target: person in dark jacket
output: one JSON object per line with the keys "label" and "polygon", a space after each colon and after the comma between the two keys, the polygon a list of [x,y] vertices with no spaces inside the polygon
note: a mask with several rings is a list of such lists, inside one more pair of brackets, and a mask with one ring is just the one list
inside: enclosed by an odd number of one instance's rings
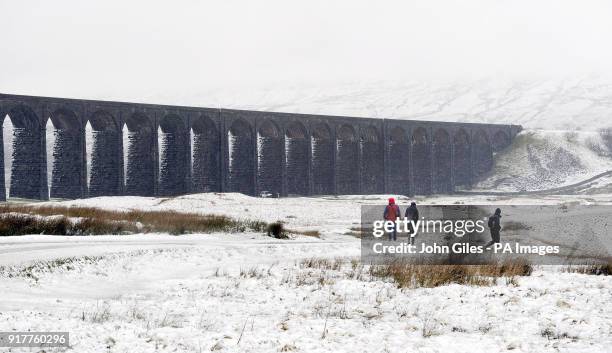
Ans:
{"label": "person in dark jacket", "polygon": [[[407,208],[405,212],[405,217],[408,221],[409,222],[413,221],[416,225],[416,223],[419,219],[419,213],[416,204],[416,202],[411,202],[411,206]],[[411,236],[414,232],[413,223],[408,223],[408,228],[410,239],[410,244],[414,244],[414,240],[415,238]]]}
{"label": "person in dark jacket", "polygon": [[396,220],[401,216],[401,212],[399,206],[395,204],[395,198],[388,198],[388,204],[385,208],[383,215],[385,221],[390,221],[394,222],[393,231],[388,234],[389,240],[397,241],[397,237]]}
{"label": "person in dark jacket", "polygon": [[488,248],[492,245],[500,242],[501,219],[501,208],[496,208],[494,215],[490,216],[488,222],[488,227],[489,225],[492,240],[484,246]]}

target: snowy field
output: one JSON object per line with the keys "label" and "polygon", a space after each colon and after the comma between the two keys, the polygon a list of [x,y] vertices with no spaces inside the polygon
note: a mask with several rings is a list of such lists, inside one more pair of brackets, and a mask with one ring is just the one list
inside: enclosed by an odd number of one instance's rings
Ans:
{"label": "snowy field", "polygon": [[[359,205],[385,202],[386,196],[357,196],[308,198],[263,199],[234,194],[198,194],[166,199],[133,197],[100,198],[60,202],[55,204],[91,206],[113,209],[175,210],[271,221],[284,220],[290,228],[321,231],[320,238],[301,236],[288,240],[278,240],[256,233],[183,235],[145,234],[122,236],[68,237],[35,235],[0,238],[0,330],[70,331],[72,348],[68,352],[274,352],[278,351],[317,352],[357,351],[364,352],[608,352],[612,341],[612,283],[609,277],[560,272],[559,268],[538,268],[532,275],[511,281],[501,278],[491,287],[452,285],[433,288],[400,289],[392,282],[371,277],[366,269],[353,260],[359,257],[359,239],[346,234],[359,223]],[[522,204],[611,203],[612,195],[550,196],[537,199],[501,197],[470,197],[470,203]],[[467,201],[459,196],[417,199],[420,204],[451,204]],[[330,266],[310,266],[302,261],[313,258],[330,258]],[[410,200],[402,197],[398,201],[404,205]]]}

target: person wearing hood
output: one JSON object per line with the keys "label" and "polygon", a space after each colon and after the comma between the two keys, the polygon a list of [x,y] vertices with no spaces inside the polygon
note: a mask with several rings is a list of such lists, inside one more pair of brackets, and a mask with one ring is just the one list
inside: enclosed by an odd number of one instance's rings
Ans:
{"label": "person wearing hood", "polygon": [[385,208],[383,215],[385,221],[392,221],[394,224],[393,231],[388,234],[390,240],[397,241],[397,235],[396,220],[401,216],[401,212],[399,206],[395,204],[395,199],[391,197],[388,200],[388,204]]}
{"label": "person wearing hood", "polygon": [[410,239],[410,244],[414,244],[415,238],[411,236],[414,232],[413,223],[416,224],[416,223],[419,219],[419,213],[416,204],[416,202],[411,202],[411,206],[407,208],[405,213],[405,217],[409,223],[408,224],[408,228]]}
{"label": "person wearing hood", "polygon": [[484,246],[488,248],[492,245],[500,242],[501,219],[501,208],[496,208],[494,215],[490,216],[488,220],[488,226],[490,230],[492,240]]}

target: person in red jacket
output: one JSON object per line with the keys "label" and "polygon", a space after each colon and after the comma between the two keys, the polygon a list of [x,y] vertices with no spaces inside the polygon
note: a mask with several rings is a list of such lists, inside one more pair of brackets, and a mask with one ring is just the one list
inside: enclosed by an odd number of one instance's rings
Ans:
{"label": "person in red jacket", "polygon": [[393,232],[389,233],[389,240],[397,241],[397,237],[396,220],[401,217],[401,212],[399,206],[395,204],[395,199],[391,197],[388,200],[388,204],[385,208],[383,216],[386,221],[390,221],[394,222],[393,228]]}

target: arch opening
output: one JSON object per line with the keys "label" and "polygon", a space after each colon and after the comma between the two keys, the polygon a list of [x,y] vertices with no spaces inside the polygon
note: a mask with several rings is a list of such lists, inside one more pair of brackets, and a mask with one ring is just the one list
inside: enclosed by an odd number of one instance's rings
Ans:
{"label": "arch opening", "polygon": [[59,108],[51,113],[47,120],[46,129],[47,167],[47,177],[49,190],[51,198],[57,198],[74,199],[82,197],[85,193],[86,187],[85,165],[86,161],[84,139],[84,130],[75,112],[65,108]]}
{"label": "arch opening", "polygon": [[196,192],[215,192],[221,190],[220,169],[220,156],[218,131],[214,123],[211,119],[205,117],[201,117],[192,122],[191,134],[192,152],[191,171],[192,169],[192,189]]}
{"label": "arch opening", "polygon": [[467,133],[464,129],[460,129],[455,135],[453,140],[454,148],[454,164],[453,168],[454,172],[454,181],[456,186],[467,186],[471,184],[471,156],[470,158],[471,148],[469,137]]}
{"label": "arch opening", "polygon": [[313,194],[320,195],[332,194],[334,191],[334,170],[333,166],[334,148],[329,127],[325,124],[322,123],[315,126],[312,132],[311,139],[311,152]]}
{"label": "arch opening", "polygon": [[189,162],[188,158],[189,140],[188,136],[189,132],[183,120],[179,115],[171,114],[163,117],[160,121],[158,130],[159,162],[159,194],[165,196],[172,196],[182,194],[187,192],[186,178],[188,174]]}
{"label": "arch opening", "polygon": [[474,140],[474,145],[473,143],[474,153],[473,169],[476,177],[480,177],[490,171],[493,165],[493,152],[492,147],[486,135],[485,131],[481,130],[476,133]]}
{"label": "arch opening", "polygon": [[308,142],[306,129],[300,122],[292,122],[287,128],[285,134],[285,144],[287,173],[286,177],[287,183],[287,194],[292,195],[309,195],[309,180],[308,165],[309,157]]}
{"label": "arch opening", "polygon": [[238,192],[249,195],[254,195],[255,191],[254,184],[254,166],[253,136],[250,126],[244,120],[235,120],[232,124],[227,134],[229,166],[228,183],[228,189],[232,192]]}
{"label": "arch opening", "polygon": [[121,132],[114,118],[110,113],[103,111],[96,111],[90,118],[88,122],[86,135],[87,139],[91,138],[91,143],[86,143],[91,149],[88,153],[89,157],[88,172],[89,196],[118,195],[121,193],[122,182],[121,177],[121,163],[122,139]]}
{"label": "arch opening", "polygon": [[389,157],[391,165],[390,164],[389,183],[389,189],[391,193],[407,195],[410,191],[409,179],[409,168],[410,146],[406,131],[400,127],[394,127],[390,133],[390,138]]}
{"label": "arch opening", "polygon": [[337,194],[356,194],[360,192],[359,187],[359,171],[358,154],[359,144],[356,138],[355,130],[350,125],[342,125],[337,133],[336,145],[337,161],[336,175],[337,181]]}
{"label": "arch opening", "polygon": [[451,193],[453,190],[451,176],[451,171],[452,167],[451,162],[451,152],[450,135],[445,129],[437,129],[434,135],[433,142],[434,172],[433,175],[434,178],[433,193]]}
{"label": "arch opening", "polygon": [[360,146],[362,158],[361,169],[361,194],[371,194],[382,193],[384,192],[383,187],[383,177],[384,173],[383,168],[383,148],[378,131],[375,127],[369,125],[362,133],[360,141]]}
{"label": "arch opening", "polygon": [[282,160],[285,154],[284,146],[280,132],[276,125],[269,120],[265,120],[258,128],[257,143],[257,188],[258,192],[266,191],[274,195],[280,195],[282,192]]}
{"label": "arch opening", "polygon": [[143,113],[136,113],[128,116],[123,127],[124,146],[126,146],[124,154],[125,192],[127,195],[150,196],[154,196],[155,192],[155,134],[153,125],[147,116]]}
{"label": "arch opening", "polygon": [[510,145],[510,140],[509,136],[505,132],[500,130],[495,133],[492,141],[492,145],[493,153],[496,153],[504,149]]}
{"label": "arch opening", "polygon": [[9,110],[3,118],[3,148],[5,140],[10,144],[4,152],[4,163],[6,167],[3,173],[5,177],[5,193],[10,198],[43,199],[48,199],[48,188],[46,174],[45,136],[38,117],[31,108],[23,105],[18,105]]}
{"label": "arch opening", "polygon": [[412,134],[411,149],[413,165],[413,194],[426,195],[431,194],[432,190],[431,187],[432,183],[431,176],[431,153],[429,144],[429,140],[427,132],[424,128],[416,128]]}

